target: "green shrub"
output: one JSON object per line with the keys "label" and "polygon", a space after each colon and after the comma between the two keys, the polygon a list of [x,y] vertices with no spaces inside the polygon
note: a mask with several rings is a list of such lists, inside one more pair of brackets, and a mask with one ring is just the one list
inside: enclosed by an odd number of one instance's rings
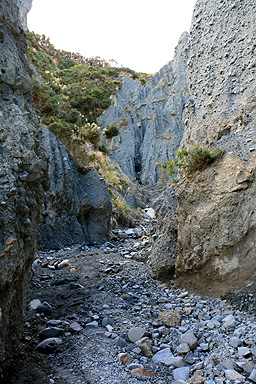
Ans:
{"label": "green shrub", "polygon": [[109,152],[109,151],[105,144],[102,144],[98,146],[98,150],[104,153],[108,154]]}
{"label": "green shrub", "polygon": [[213,149],[198,147],[200,146],[195,146],[191,148],[184,148],[180,151],[176,153],[175,159],[167,161],[162,167],[163,169],[167,169],[170,176],[171,176],[179,172],[184,173],[187,178],[189,176],[196,171],[204,169],[207,165],[211,163],[221,154],[221,150],[217,148],[211,148]]}
{"label": "green shrub", "polygon": [[110,125],[108,125],[106,129],[105,128],[104,133],[109,140],[111,138],[118,135],[119,131],[118,127],[114,124]]}

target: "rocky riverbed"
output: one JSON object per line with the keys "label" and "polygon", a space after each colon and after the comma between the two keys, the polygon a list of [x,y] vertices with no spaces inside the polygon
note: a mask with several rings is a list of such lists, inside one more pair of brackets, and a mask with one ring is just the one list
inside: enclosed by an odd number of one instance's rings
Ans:
{"label": "rocky riverbed", "polygon": [[[33,265],[34,272],[28,300],[27,316],[22,344],[3,383],[44,384],[104,383],[115,384],[126,383],[133,384],[142,382],[160,384],[177,382],[182,383],[207,384],[237,382],[251,383],[256,382],[256,319],[254,315],[234,308],[226,300],[216,299],[194,295],[181,288],[176,287],[174,281],[165,284],[150,277],[150,270],[144,262],[151,248],[153,240],[146,228],[139,227],[136,229],[116,230],[111,241],[100,247],[83,245],[62,249],[58,252],[38,253]],[[249,300],[249,293],[244,301]]]}

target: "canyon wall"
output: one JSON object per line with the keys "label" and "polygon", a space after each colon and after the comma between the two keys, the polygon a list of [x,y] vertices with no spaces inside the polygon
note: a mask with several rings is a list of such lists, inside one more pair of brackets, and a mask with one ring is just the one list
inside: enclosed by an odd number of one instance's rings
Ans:
{"label": "canyon wall", "polygon": [[256,86],[255,74],[256,70],[255,52],[256,42],[255,28],[256,22],[256,4],[254,0],[238,1],[211,0],[206,2],[199,0],[196,5],[190,35],[190,45],[187,73],[188,85],[191,97],[186,109],[186,127],[184,137],[184,145],[198,144],[206,146],[212,143],[223,151],[223,155],[204,171],[180,182],[176,190],[178,205],[177,215],[178,225],[178,256],[176,264],[176,275],[181,284],[199,291],[216,295],[228,289],[245,285],[256,278],[256,215],[255,211],[256,195],[255,173],[256,159],[256,100],[255,96]]}
{"label": "canyon wall", "polygon": [[33,86],[25,57],[26,47],[26,16],[31,4],[31,0],[3,0],[0,4],[0,205],[1,209],[0,228],[0,266],[1,270],[0,287],[0,373],[16,349],[22,334],[26,301],[32,271],[31,267],[39,238],[41,249],[52,249],[79,243],[103,243],[108,237],[110,227],[111,205],[105,182],[91,170],[83,170],[70,158],[63,145],[47,128],[40,125],[39,118],[31,99],[30,92]]}
{"label": "canyon wall", "polygon": [[255,32],[256,18],[256,5],[254,0],[239,1],[217,0],[198,0],[194,10],[190,33],[182,36],[175,53],[174,59],[148,80],[144,87],[137,80],[125,79],[123,87],[118,91],[111,107],[101,116],[100,123],[104,128],[112,124],[119,126],[119,136],[106,141],[111,151],[111,157],[119,163],[123,170],[130,178],[148,186],[154,186],[161,175],[160,164],[173,157],[179,147],[199,145],[205,147],[215,146],[221,149],[223,155],[201,172],[197,172],[188,179],[182,177],[176,189],[177,202],[171,190],[166,190],[154,203],[158,214],[157,235],[149,261],[154,277],[169,279],[175,275],[181,285],[202,292],[217,295],[229,288],[244,285],[256,277],[255,240],[255,164],[256,82],[255,78],[256,66],[255,56],[256,38]]}
{"label": "canyon wall", "polygon": [[113,103],[103,114],[99,120],[99,125],[105,128],[114,124],[119,128],[119,135],[105,142],[110,150],[110,157],[118,163],[123,171],[130,179],[148,186],[154,186],[158,180],[162,171],[160,164],[173,157],[178,148],[184,133],[184,125],[183,121],[185,106],[188,96],[186,76],[188,34],[184,33],[179,41],[174,59],[153,76],[148,79],[145,85],[141,84],[139,80],[134,80],[126,77],[122,87],[113,98]]}
{"label": "canyon wall", "polygon": [[109,194],[105,182],[101,177],[91,170],[86,170],[79,167],[73,159],[68,154],[64,146],[56,136],[50,132],[46,126],[40,126],[40,140],[44,149],[46,159],[48,166],[48,171],[49,189],[45,197],[43,206],[42,219],[40,226],[40,234],[39,245],[41,249],[55,249],[85,242],[89,244],[105,242],[108,238],[110,228],[111,204]]}
{"label": "canyon wall", "polygon": [[26,41],[24,28],[20,20],[20,10],[16,2],[4,0],[0,4],[0,141],[0,204],[1,208],[0,229],[0,267],[1,271],[0,286],[0,367],[6,362],[17,346],[22,332],[26,296],[31,275],[31,267],[36,246],[36,230],[39,224],[41,211],[44,195],[44,189],[48,187],[43,182],[45,177],[46,165],[38,137],[39,120],[32,104],[29,93],[32,87],[28,69],[25,59]]}

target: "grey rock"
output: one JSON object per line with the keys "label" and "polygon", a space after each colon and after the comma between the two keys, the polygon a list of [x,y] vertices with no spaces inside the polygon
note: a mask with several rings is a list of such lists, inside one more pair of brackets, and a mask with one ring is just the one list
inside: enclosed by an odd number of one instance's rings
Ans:
{"label": "grey rock", "polygon": [[189,352],[190,350],[190,349],[187,343],[182,343],[178,345],[177,348],[177,353],[180,354],[185,354]]}
{"label": "grey rock", "polygon": [[254,382],[256,382],[256,366],[251,373],[249,377],[249,379],[253,381]]}
{"label": "grey rock", "polygon": [[141,327],[133,327],[135,328],[131,328],[128,333],[128,337],[131,342],[135,342],[142,338],[145,333],[145,329]]}
{"label": "grey rock", "polygon": [[102,326],[105,327],[108,325],[112,326],[112,328],[114,324],[114,320],[112,318],[108,317],[104,317],[102,321]]}
{"label": "grey rock", "polygon": [[251,354],[251,352],[250,348],[246,347],[239,347],[238,350],[238,355],[241,356],[247,356]]}
{"label": "grey rock", "polygon": [[153,355],[152,361],[155,363],[162,363],[168,366],[172,365],[171,361],[173,358],[174,357],[170,349],[171,348],[166,348],[162,350],[161,350]]}
{"label": "grey rock", "polygon": [[120,166],[123,172],[132,180],[137,180],[148,185],[154,185],[159,178],[162,172],[157,162],[162,163],[171,158],[177,150],[183,134],[184,129],[183,114],[185,104],[187,99],[186,78],[186,67],[188,35],[184,33],[179,42],[174,60],[166,65],[157,73],[153,76],[149,78],[145,86],[138,81],[131,78],[124,78],[123,87],[116,93],[115,102],[103,113],[98,122],[105,129],[107,125],[116,124],[119,128],[119,134],[110,141],[106,140],[106,142],[110,148],[110,157],[116,161]]}
{"label": "grey rock", "polygon": [[38,305],[36,310],[37,310],[38,313],[42,313],[46,316],[51,314],[52,312],[52,308],[50,304],[46,302],[41,303],[43,304]]}
{"label": "grey rock", "polygon": [[48,338],[40,343],[36,346],[36,350],[37,350],[40,352],[46,353],[50,353],[54,350],[60,345],[63,343],[62,339],[58,338]]}
{"label": "grey rock", "polygon": [[92,321],[86,324],[86,327],[91,327],[98,328],[99,326],[98,322],[95,320],[93,321]]}
{"label": "grey rock", "polygon": [[227,380],[236,381],[238,383],[244,382],[245,381],[245,377],[237,372],[237,371],[230,369],[229,370],[225,370],[225,376]]}
{"label": "grey rock", "polygon": [[132,363],[126,366],[131,370],[136,369],[143,369],[143,365],[138,363]]}
{"label": "grey rock", "polygon": [[183,359],[182,357],[172,357],[174,358],[170,358],[169,363],[170,361],[170,365],[175,367],[176,368],[180,368],[185,366],[186,364],[186,363]]}
{"label": "grey rock", "polygon": [[64,330],[62,328],[52,327],[48,327],[41,331],[40,333],[40,337],[45,339],[50,338],[54,338],[62,333],[63,333]]}
{"label": "grey rock", "polygon": [[197,339],[194,334],[193,331],[190,330],[185,333],[181,335],[180,340],[180,344],[184,343],[188,344],[189,348],[192,350],[196,348],[197,344],[198,344]]}
{"label": "grey rock", "polygon": [[[81,325],[77,322],[72,322],[70,325],[70,330],[77,332],[79,332],[83,329]],[[99,324],[95,321],[96,322],[87,323],[86,326],[93,326],[97,327],[98,325]],[[94,323],[96,324],[93,324]]]}
{"label": "grey rock", "polygon": [[178,380],[177,381],[181,380],[185,381],[189,379],[190,372],[190,368],[188,367],[180,367],[182,368],[177,368],[173,370],[173,374],[174,380]]}
{"label": "grey rock", "polygon": [[119,336],[117,337],[116,337],[115,341],[116,345],[122,348],[126,346],[127,344],[126,340],[122,338]]}
{"label": "grey rock", "polygon": [[241,339],[235,336],[231,338],[229,342],[229,343],[232,347],[237,348],[241,346],[242,344],[242,343]]}
{"label": "grey rock", "polygon": [[[0,364],[1,368],[8,363],[11,356],[19,344],[23,329],[26,304],[26,298],[31,278],[31,266],[35,252],[38,225],[41,219],[42,207],[46,185],[46,164],[41,146],[38,140],[39,120],[34,106],[30,101],[30,96],[26,94],[32,85],[25,56],[26,48],[26,36],[20,20],[20,10],[23,6],[22,2],[10,1],[2,1],[0,8],[1,29],[0,44],[0,161],[0,203],[1,209],[0,232],[1,277],[0,288],[0,317],[2,326],[0,330]],[[25,178],[20,178],[20,174],[26,176]],[[34,179],[35,183],[30,182]]]}
{"label": "grey rock", "polygon": [[39,299],[35,299],[33,300],[29,303],[28,308],[31,310],[35,310],[37,309],[40,304],[41,306],[41,301]]}

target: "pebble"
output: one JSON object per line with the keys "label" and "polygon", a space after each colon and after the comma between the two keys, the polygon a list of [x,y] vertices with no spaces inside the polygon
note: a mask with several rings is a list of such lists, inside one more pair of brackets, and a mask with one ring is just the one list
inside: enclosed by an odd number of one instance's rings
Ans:
{"label": "pebble", "polygon": [[46,328],[42,331],[40,333],[40,337],[43,338],[53,338],[57,336],[63,332],[64,330],[61,328],[53,327],[50,327]]}
{"label": "pebble", "polygon": [[127,344],[126,340],[122,338],[119,336],[117,336],[115,340],[116,345],[122,348],[126,346]]}
{"label": "pebble", "polygon": [[244,376],[240,374],[236,371],[232,369],[230,369],[225,371],[225,376],[227,380],[236,381],[236,383],[239,383],[244,382],[245,378]]}
{"label": "pebble", "polygon": [[59,270],[64,268],[70,266],[69,261],[67,258],[66,260],[64,260],[58,264],[57,263],[56,269],[57,269]]}
{"label": "pebble", "polygon": [[97,321],[95,320],[86,324],[86,327],[91,327],[98,328],[99,325]]}
{"label": "pebble", "polygon": [[232,347],[237,348],[241,346],[243,344],[240,338],[235,336],[236,337],[232,337],[229,342],[229,343]]}
{"label": "pebble", "polygon": [[29,310],[37,310],[38,306],[42,305],[41,304],[41,301],[39,299],[35,299],[31,301],[28,306]]}
{"label": "pebble", "polygon": [[179,312],[174,310],[170,310],[168,311],[164,311],[160,313],[158,317],[158,321],[162,321],[162,323],[169,327],[174,327],[180,324],[181,319],[180,316]]}
{"label": "pebble", "polygon": [[249,377],[250,380],[254,382],[256,382],[256,365],[255,367],[252,371]]}
{"label": "pebble", "polygon": [[180,354],[185,354],[189,352],[190,350],[190,349],[187,343],[180,343],[182,344],[178,345],[177,349],[177,353]]}
{"label": "pebble", "polygon": [[189,379],[190,372],[190,368],[188,367],[180,367],[182,368],[177,368],[173,370],[173,374],[174,380],[181,381],[179,380],[186,381]]}
{"label": "pebble", "polygon": [[[75,322],[74,322],[70,324],[70,328],[72,331],[79,332],[83,329],[82,327],[79,323]],[[98,324],[97,321],[96,323]],[[88,324],[87,325],[88,327]]]}
{"label": "pebble", "polygon": [[152,343],[149,339],[148,337],[144,337],[136,342],[136,346],[138,346],[141,350],[144,356],[151,358],[153,356],[152,349]]}
{"label": "pebble", "polygon": [[180,343],[186,343],[189,347],[192,350],[196,348],[197,344],[198,344],[197,339],[194,334],[193,331],[190,330],[188,331],[182,335],[181,335],[180,339]]}
{"label": "pebble", "polygon": [[36,350],[37,350],[40,352],[46,353],[51,352],[59,346],[63,342],[61,338],[48,338],[40,343],[36,346]]}
{"label": "pebble", "polygon": [[41,303],[43,304],[38,305],[36,309],[38,313],[42,313],[47,316],[48,314],[49,316],[52,312],[52,308],[50,304],[46,302]]}
{"label": "pebble", "polygon": [[135,342],[142,338],[145,333],[145,329],[141,327],[133,327],[135,328],[131,328],[128,333],[128,337],[131,342]]}
{"label": "pebble", "polygon": [[132,358],[128,353],[121,353],[119,354],[118,355],[118,360],[124,364],[125,365],[131,364],[133,359]]}
{"label": "pebble", "polygon": [[161,350],[154,355],[153,356],[152,360],[156,363],[162,363],[168,366],[172,365],[171,361],[173,357],[173,355],[170,349],[171,348],[166,348],[162,350]]}

